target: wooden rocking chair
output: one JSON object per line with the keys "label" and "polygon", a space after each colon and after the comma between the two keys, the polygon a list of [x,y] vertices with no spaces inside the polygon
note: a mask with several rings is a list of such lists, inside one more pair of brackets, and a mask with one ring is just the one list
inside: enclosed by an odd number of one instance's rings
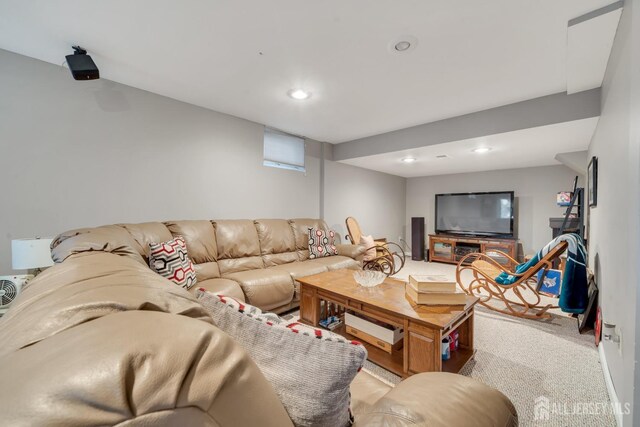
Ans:
{"label": "wooden rocking chair", "polygon": [[[397,243],[391,242],[387,242],[386,239],[374,239],[374,246],[366,249],[367,250],[374,248],[376,249],[376,257],[371,260],[363,262],[363,270],[371,270],[380,271],[389,276],[396,274],[404,267],[405,261],[405,255],[404,251]],[[348,234],[347,236],[351,243],[356,245],[360,243],[362,232],[356,219],[352,217],[348,217],[345,222]]]}
{"label": "wooden rocking chair", "polygon": [[[551,317],[547,310],[559,307],[555,305],[542,303],[541,295],[538,291],[541,282],[548,269],[552,268],[552,262],[564,252],[568,245],[563,241],[550,250],[539,262],[524,272],[519,274],[509,270],[487,255],[482,253],[471,253],[462,258],[458,264],[456,271],[457,283],[466,293],[480,298],[479,303],[492,310],[517,317],[532,319],[547,319]],[[518,278],[513,284],[503,285],[496,282],[495,278],[503,272]],[[510,268],[519,265],[517,261],[505,253],[493,250],[510,261]],[[467,270],[471,271],[473,279],[465,285],[461,274]],[[546,271],[539,281],[537,275],[540,270]],[[490,304],[491,300],[495,300],[495,304]]]}

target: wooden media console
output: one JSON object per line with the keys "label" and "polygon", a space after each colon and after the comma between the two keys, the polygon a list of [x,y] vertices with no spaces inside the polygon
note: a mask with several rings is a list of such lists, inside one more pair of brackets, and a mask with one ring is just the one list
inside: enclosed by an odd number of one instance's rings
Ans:
{"label": "wooden media console", "polygon": [[478,252],[486,254],[502,265],[508,266],[510,263],[509,259],[503,256],[500,252],[503,252],[515,259],[518,259],[518,239],[496,238],[468,237],[441,234],[429,234],[429,261],[434,262],[441,262],[457,264],[467,253]]}

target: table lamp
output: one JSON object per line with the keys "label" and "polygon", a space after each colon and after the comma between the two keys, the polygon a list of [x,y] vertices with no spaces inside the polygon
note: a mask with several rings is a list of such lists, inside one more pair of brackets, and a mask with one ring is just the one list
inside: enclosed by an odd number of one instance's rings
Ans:
{"label": "table lamp", "polygon": [[15,270],[29,270],[30,274],[36,275],[41,272],[41,269],[54,265],[51,255],[50,246],[53,239],[47,238],[37,238],[19,239],[12,240],[12,268]]}

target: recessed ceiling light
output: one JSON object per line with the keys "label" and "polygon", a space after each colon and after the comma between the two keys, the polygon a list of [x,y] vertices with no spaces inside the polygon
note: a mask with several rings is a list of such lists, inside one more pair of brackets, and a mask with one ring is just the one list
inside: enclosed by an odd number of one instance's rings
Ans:
{"label": "recessed ceiling light", "polygon": [[492,148],[487,147],[481,147],[471,150],[475,153],[486,153],[492,150],[490,149]]}
{"label": "recessed ceiling light", "polygon": [[311,94],[310,92],[300,89],[292,89],[287,92],[287,93],[290,98],[297,100],[306,100],[306,99],[310,98]]}
{"label": "recessed ceiling light", "polygon": [[405,51],[411,47],[411,43],[408,41],[404,40],[396,43],[394,47],[395,50],[400,52]]}
{"label": "recessed ceiling light", "polygon": [[391,40],[387,46],[388,50],[393,53],[397,54],[402,53],[402,54],[406,53],[415,49],[418,43],[418,39],[416,37],[409,35],[401,35]]}
{"label": "recessed ceiling light", "polygon": [[405,163],[412,163],[416,161],[417,159],[414,157],[406,157],[401,159],[401,161]]}

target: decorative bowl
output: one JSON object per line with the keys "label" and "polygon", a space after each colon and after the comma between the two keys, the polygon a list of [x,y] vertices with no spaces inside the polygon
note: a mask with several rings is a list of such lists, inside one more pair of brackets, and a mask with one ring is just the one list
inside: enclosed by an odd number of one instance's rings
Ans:
{"label": "decorative bowl", "polygon": [[362,270],[360,271],[355,271],[353,275],[356,282],[361,286],[369,288],[374,287],[380,284],[384,281],[387,276],[383,273],[378,271],[368,270]]}

